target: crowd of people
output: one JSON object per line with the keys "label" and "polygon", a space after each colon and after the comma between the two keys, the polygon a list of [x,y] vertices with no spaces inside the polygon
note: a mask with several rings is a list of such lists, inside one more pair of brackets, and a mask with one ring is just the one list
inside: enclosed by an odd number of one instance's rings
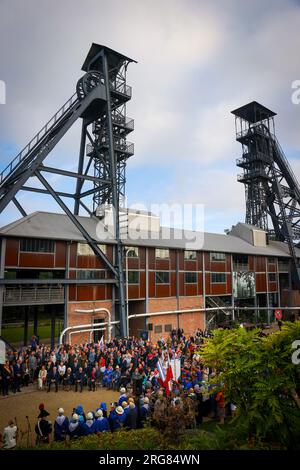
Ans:
{"label": "crowd of people", "polygon": [[105,344],[96,343],[71,346],[67,345],[57,347],[52,349],[48,346],[37,344],[36,337],[32,338],[30,347],[26,347],[16,351],[9,351],[7,361],[0,369],[0,380],[2,396],[20,392],[22,387],[27,387],[31,383],[36,383],[40,390],[45,389],[49,391],[62,389],[67,391],[72,389],[76,392],[82,392],[85,387],[94,392],[97,387],[104,387],[118,391],[121,386],[125,387],[142,379],[142,387],[149,381],[155,388],[158,384],[159,373],[157,369],[158,358],[162,355],[162,350],[167,350],[170,358],[180,359],[183,373],[183,387],[188,388],[200,380],[204,372],[201,368],[201,364],[197,359],[197,355],[193,360],[193,354],[204,338],[210,336],[209,332],[198,329],[193,337],[186,338],[182,330],[173,330],[167,340],[161,339],[156,343],[136,338],[114,339],[110,342]]}
{"label": "crowd of people", "polygon": [[[185,409],[185,414],[191,417],[190,426],[202,423],[203,417],[210,415],[219,418],[220,422],[224,422],[225,404],[223,392],[210,388],[209,377],[215,372],[203,366],[198,350],[204,339],[210,336],[209,332],[198,329],[193,336],[186,337],[182,329],[173,330],[166,340],[162,338],[155,343],[139,338],[114,339],[109,342],[87,343],[73,346],[61,345],[53,349],[47,346],[37,344],[36,338],[32,337],[31,346],[17,351],[9,352],[8,360],[1,369],[0,377],[2,394],[6,395],[11,391],[15,394],[31,382],[37,384],[38,389],[53,390],[72,390],[79,393],[85,388],[94,393],[99,386],[121,392],[117,402],[111,403],[109,410],[106,403],[100,403],[98,409],[85,411],[83,406],[79,405],[75,407],[71,416],[65,416],[63,408],[59,409],[53,425],[47,418],[49,414],[41,403],[37,425],[35,429],[38,442],[48,442],[52,431],[54,440],[72,439],[93,433],[114,432],[120,429],[136,429],[144,426],[146,422],[152,423],[158,415],[162,415],[171,409]],[[180,373],[178,378],[172,377],[171,386],[162,382],[161,369],[166,373],[170,359],[176,359],[180,364]]]}

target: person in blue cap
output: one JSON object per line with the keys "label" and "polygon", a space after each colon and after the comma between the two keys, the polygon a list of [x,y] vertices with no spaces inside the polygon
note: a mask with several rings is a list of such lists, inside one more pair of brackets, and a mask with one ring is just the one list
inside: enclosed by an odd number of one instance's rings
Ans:
{"label": "person in blue cap", "polygon": [[99,408],[96,412],[95,415],[96,418],[95,423],[95,432],[98,433],[109,431],[110,431],[110,428],[108,420],[103,414],[103,410]]}
{"label": "person in blue cap", "polygon": [[107,411],[107,404],[105,402],[101,402],[100,405],[100,407],[98,407],[102,410],[103,414],[103,417],[108,418]]}
{"label": "person in blue cap", "polygon": [[93,414],[92,412],[88,412],[86,416],[86,420],[82,425],[82,434],[85,436],[92,434],[95,432],[95,423],[94,419]]}
{"label": "person in blue cap", "polygon": [[79,416],[79,420],[80,424],[83,424],[86,420],[86,418],[84,412],[83,407],[82,405],[78,405],[75,409],[75,413]]}

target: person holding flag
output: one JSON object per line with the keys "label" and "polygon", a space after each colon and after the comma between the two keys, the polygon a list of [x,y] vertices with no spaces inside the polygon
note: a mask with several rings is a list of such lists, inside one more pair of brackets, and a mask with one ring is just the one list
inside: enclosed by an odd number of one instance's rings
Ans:
{"label": "person holding flag", "polygon": [[170,395],[172,388],[173,371],[171,366],[169,354],[167,350],[163,350],[161,358],[158,359],[157,368],[160,376],[158,380],[159,382],[166,390],[167,395]]}

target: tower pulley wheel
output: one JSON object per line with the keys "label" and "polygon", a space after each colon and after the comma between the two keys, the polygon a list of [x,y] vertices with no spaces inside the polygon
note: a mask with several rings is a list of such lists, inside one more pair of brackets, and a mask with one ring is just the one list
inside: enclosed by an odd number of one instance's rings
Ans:
{"label": "tower pulley wheel", "polygon": [[91,92],[94,88],[98,86],[100,82],[104,82],[104,80],[100,72],[96,71],[89,71],[82,77],[78,80],[76,88],[77,94],[79,99],[81,100]]}

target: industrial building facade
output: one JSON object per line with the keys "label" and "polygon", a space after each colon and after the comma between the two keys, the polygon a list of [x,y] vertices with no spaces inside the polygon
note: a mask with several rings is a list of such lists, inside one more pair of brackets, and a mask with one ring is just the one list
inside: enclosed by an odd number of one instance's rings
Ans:
{"label": "industrial building facade", "polygon": [[[124,274],[128,299],[129,331],[131,335],[139,335],[145,331],[152,340],[167,336],[173,328],[183,328],[186,334],[193,334],[198,327],[202,329],[231,320],[255,322],[271,322],[274,312],[265,307],[289,306],[299,305],[298,292],[292,289],[290,256],[286,244],[281,242],[268,241],[266,232],[256,227],[239,223],[227,235],[204,233],[200,244],[188,249],[185,239],[174,230],[170,231],[168,237],[164,236],[164,228],[159,226],[156,237],[131,237],[129,232],[123,241],[124,255]],[[29,320],[34,322],[35,333],[38,333],[39,317],[46,316],[51,317],[53,336],[55,323],[60,322],[62,327],[106,322],[106,314],[101,308],[109,310],[112,321],[118,322],[118,299],[113,297],[112,280],[109,270],[94,253],[76,228],[65,215],[43,212],[36,212],[0,229],[1,243],[1,288],[2,335],[5,339],[5,325],[18,321],[23,324],[26,338]],[[99,246],[114,265],[113,250],[114,240],[104,236],[99,235],[99,219],[87,217],[79,217],[81,223],[92,237],[99,240]],[[73,333],[72,343],[90,339],[90,332]],[[225,306],[246,307],[261,307],[263,310],[229,311],[225,310]],[[94,331],[94,340],[101,338],[103,331]],[[113,334],[119,334],[117,322],[114,326]],[[218,306],[218,311],[209,310]]]}

